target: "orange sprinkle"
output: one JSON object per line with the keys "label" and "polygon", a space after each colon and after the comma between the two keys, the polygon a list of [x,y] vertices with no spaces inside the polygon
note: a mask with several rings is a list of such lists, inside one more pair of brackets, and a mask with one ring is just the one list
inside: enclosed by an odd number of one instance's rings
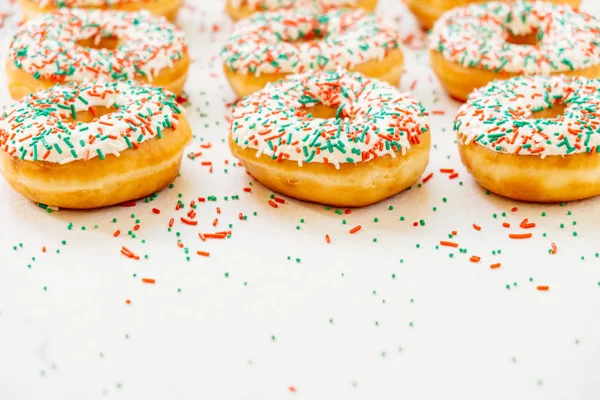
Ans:
{"label": "orange sprinkle", "polygon": [[553,243],[555,242],[551,243],[552,251],[551,249],[551,254],[556,254],[557,250],[557,247],[555,243]]}
{"label": "orange sprinkle", "polygon": [[44,247],[46,246],[42,247],[42,252],[45,253],[46,251],[46,247]]}
{"label": "orange sprinkle", "polygon": [[131,304],[131,300],[127,299],[126,300],[126,304]]}
{"label": "orange sprinkle", "polygon": [[357,226],[353,228],[348,232],[351,234],[353,234],[357,232],[362,228],[361,225],[357,225]]}
{"label": "orange sprinkle", "polygon": [[160,210],[156,208],[153,208],[152,211],[154,214],[160,214]]}
{"label": "orange sprinkle", "polygon": [[218,223],[218,218],[215,218],[213,221],[213,227],[216,227]]}
{"label": "orange sprinkle", "polygon": [[450,180],[451,179],[454,179],[458,177],[460,175],[458,174],[460,173],[457,172],[453,173],[448,176]]}
{"label": "orange sprinkle", "polygon": [[458,247],[458,243],[447,241],[440,241],[440,245],[444,246],[453,247]]}
{"label": "orange sprinkle", "polygon": [[151,284],[155,284],[155,279],[149,278],[142,278],[142,282],[144,283]]}
{"label": "orange sprinkle", "polygon": [[513,207],[511,210],[513,212],[515,212],[519,209],[517,207]]}
{"label": "orange sprinkle", "polygon": [[531,233],[526,233],[524,234],[509,234],[509,238],[514,239],[525,239],[533,237]]}
{"label": "orange sprinkle", "polygon": [[441,171],[439,172],[444,173],[454,173],[454,169],[451,169],[443,168],[439,170]]}
{"label": "orange sprinkle", "polygon": [[209,252],[201,251],[197,251],[197,254],[201,256],[207,257],[211,255],[210,254]]}
{"label": "orange sprinkle", "polygon": [[505,222],[501,225],[506,228],[510,228],[510,223]]}
{"label": "orange sprinkle", "polygon": [[473,224],[473,228],[478,231],[482,230],[481,229],[481,227],[479,225],[475,224]]}
{"label": "orange sprinkle", "polygon": [[549,286],[537,286],[537,290],[540,291],[547,291],[549,290]]}
{"label": "orange sprinkle", "polygon": [[180,217],[180,220],[185,224],[194,226],[198,224],[198,221],[193,220],[189,220],[183,217]]}
{"label": "orange sprinkle", "polygon": [[476,263],[480,261],[482,259],[478,256],[471,256],[469,260],[474,263]]}
{"label": "orange sprinkle", "polygon": [[120,234],[121,233],[120,230],[116,230],[113,235],[114,237],[118,237]]}
{"label": "orange sprinkle", "polygon": [[174,223],[174,218],[171,218],[169,222],[169,227],[172,227]]}
{"label": "orange sprinkle", "polygon": [[136,259],[134,260],[138,260],[141,258],[135,254],[125,247],[123,246],[121,250],[121,253],[126,256],[126,257]]}
{"label": "orange sprinkle", "polygon": [[490,266],[491,269],[495,269],[500,268],[501,264],[500,263],[496,263],[491,265]]}
{"label": "orange sprinkle", "polygon": [[242,189],[244,190],[242,191],[246,192],[250,192],[253,190],[249,187],[246,187]]}
{"label": "orange sprinkle", "polygon": [[429,181],[433,176],[433,172],[432,172],[423,179],[423,183],[425,183]]}
{"label": "orange sprinkle", "polygon": [[536,226],[536,224],[534,223],[529,223],[527,218],[526,218],[520,223],[520,227],[524,229],[532,228]]}
{"label": "orange sprinkle", "polygon": [[273,200],[269,200],[268,203],[270,205],[274,208],[278,208],[277,202],[276,204]]}
{"label": "orange sprinkle", "polygon": [[327,233],[325,236],[325,239],[328,244],[329,243],[331,242],[330,237]]}

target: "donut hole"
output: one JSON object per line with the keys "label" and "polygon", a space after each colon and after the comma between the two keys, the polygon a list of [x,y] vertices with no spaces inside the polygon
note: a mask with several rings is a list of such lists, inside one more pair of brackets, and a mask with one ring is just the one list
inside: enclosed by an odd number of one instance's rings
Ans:
{"label": "donut hole", "polygon": [[307,113],[313,116],[313,118],[324,119],[335,118],[338,110],[338,108],[325,105],[326,104],[319,103],[314,106],[306,108]]}
{"label": "donut hole", "polygon": [[540,40],[538,35],[537,30],[527,34],[519,35],[515,34],[509,30],[506,30],[508,36],[506,40],[507,43],[516,45],[535,46],[539,43]]}
{"label": "donut hole", "polygon": [[77,40],[77,44],[81,46],[89,49],[102,50],[115,50],[119,44],[119,40],[117,36],[113,35],[105,35],[100,34],[92,36],[86,39]]}
{"label": "donut hole", "polygon": [[74,119],[72,114],[61,114],[62,117],[61,120],[66,122],[75,123],[81,122],[84,123],[88,123],[93,122],[97,120],[101,117],[118,111],[118,109],[114,107],[109,108],[102,106],[94,106],[82,111],[77,111]]}
{"label": "donut hole", "polygon": [[566,110],[567,106],[563,104],[555,104],[550,108],[546,108],[542,110],[531,113],[530,119],[555,119],[564,115]]}

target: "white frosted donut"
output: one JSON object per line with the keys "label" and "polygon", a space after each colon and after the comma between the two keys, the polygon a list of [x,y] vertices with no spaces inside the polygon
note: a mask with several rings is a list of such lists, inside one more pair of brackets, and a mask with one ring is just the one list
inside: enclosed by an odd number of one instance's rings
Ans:
{"label": "white frosted donut", "polygon": [[456,118],[455,127],[463,160],[468,169],[484,187],[508,197],[530,201],[565,201],[583,198],[600,194],[600,158],[597,154],[600,144],[600,80],[580,78],[533,76],[493,82],[472,94],[466,104],[462,106]]}
{"label": "white frosted donut", "polygon": [[[65,9],[28,22],[21,27],[12,40],[8,60],[9,86],[13,86],[15,91],[27,89],[33,91],[48,87],[57,82],[93,80],[133,80],[163,86],[174,92],[180,92],[185,81],[189,60],[186,41],[182,32],[170,23],[145,11],[131,13],[114,11],[75,9]],[[93,48],[102,43],[115,48]]]}
{"label": "white frosted donut", "polygon": [[221,53],[225,71],[236,92],[241,97],[255,91],[237,87],[236,83],[246,83],[247,87],[256,86],[256,90],[261,89],[268,82],[277,81],[287,74],[302,73],[308,70],[333,70],[340,68],[362,72],[369,76],[397,84],[401,73],[403,61],[397,32],[374,15],[360,10],[336,10],[321,14],[305,10],[285,10],[258,14],[237,24]]}
{"label": "white frosted donut", "polygon": [[575,10],[566,5],[556,5],[543,1],[533,2],[520,0],[513,3],[495,1],[455,8],[442,16],[434,26],[430,42],[432,66],[451,95],[464,100],[473,89],[480,87],[495,79],[505,79],[516,75],[553,74],[566,73],[594,78],[600,76],[600,21],[592,16]]}
{"label": "white frosted donut", "polygon": [[365,75],[340,71],[334,72],[311,72],[291,76],[239,102],[233,111],[231,126],[230,146],[233,152],[256,178],[266,185],[291,196],[326,204],[359,206],[379,201],[404,189],[417,179],[427,165],[429,149],[429,130],[426,112],[420,103],[386,83],[369,79]]}
{"label": "white frosted donut", "polygon": [[55,206],[71,208],[93,208],[117,203],[146,195],[161,188],[177,174],[183,149],[191,137],[189,127],[184,115],[172,96],[158,88],[114,81],[113,83],[71,83],[25,97],[0,114],[0,168],[10,184],[19,192],[34,201]]}

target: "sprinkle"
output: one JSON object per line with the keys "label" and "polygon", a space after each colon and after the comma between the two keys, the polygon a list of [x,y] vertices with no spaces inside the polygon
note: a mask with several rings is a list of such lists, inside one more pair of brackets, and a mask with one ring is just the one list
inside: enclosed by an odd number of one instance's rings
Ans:
{"label": "sprinkle", "polygon": [[356,226],[349,231],[350,234],[353,234],[357,232],[362,228],[361,225],[358,225]]}
{"label": "sprinkle", "polygon": [[525,239],[533,237],[531,233],[525,233],[523,234],[509,234],[509,238],[514,239]]}

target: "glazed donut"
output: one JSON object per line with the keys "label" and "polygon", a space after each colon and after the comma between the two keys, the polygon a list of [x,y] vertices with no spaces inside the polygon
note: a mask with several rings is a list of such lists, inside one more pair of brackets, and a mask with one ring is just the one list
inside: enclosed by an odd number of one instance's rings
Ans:
{"label": "glazed donut", "polygon": [[227,0],[226,5],[226,10],[232,19],[236,21],[247,18],[256,12],[272,11],[284,9],[304,9],[308,8],[321,13],[336,8],[362,9],[368,12],[374,12],[378,2],[377,0]]}
{"label": "glazed donut", "polygon": [[545,75],[558,74],[596,78],[600,76],[600,47],[597,40],[600,35],[600,21],[590,15],[575,11],[570,6],[559,6],[543,2],[530,2],[518,1],[514,3],[492,2],[455,9],[444,15],[435,25],[431,36],[430,51],[432,66],[442,84],[451,96],[464,101],[472,91],[496,79],[507,79],[515,76],[541,74]]}
{"label": "glazed donut", "polygon": [[26,20],[34,17],[41,13],[45,13],[54,12],[59,9],[64,7],[73,8],[106,9],[130,12],[145,9],[155,15],[164,17],[171,21],[175,20],[178,12],[183,4],[183,0],[18,0],[22,11],[23,18]]}
{"label": "glazed donut", "polygon": [[398,85],[403,68],[403,56],[399,46],[398,33],[384,24],[373,15],[360,10],[335,10],[322,15],[309,11],[284,10],[275,12],[257,14],[237,24],[234,32],[221,52],[225,73],[235,93],[240,97],[244,97],[265,87],[268,82],[275,82],[292,73],[302,73],[308,70],[334,70],[341,67],[353,71],[361,72],[368,76]]}
{"label": "glazed donut", "polygon": [[[407,3],[408,8],[414,13],[421,26],[425,29],[429,29],[433,27],[434,23],[446,12],[454,8],[467,5],[473,3],[482,3],[490,0],[408,0]],[[582,0],[545,0],[555,4],[565,4],[575,8],[579,6]]]}
{"label": "glazed donut", "polygon": [[162,18],[153,16],[146,11],[131,13],[112,11],[65,9],[53,14],[47,14],[23,24],[11,42],[6,68],[9,91],[13,99],[19,99],[25,95],[49,88],[57,83],[103,80],[131,80],[163,87],[177,95],[182,92],[190,62],[186,43],[182,32]]}
{"label": "glazed donut", "polygon": [[455,124],[462,161],[469,171],[482,186],[500,195],[518,200],[534,202],[560,202],[582,199],[600,194],[600,88],[600,80],[583,78],[533,76],[535,77],[519,77],[504,81],[496,81],[475,92],[459,111]]}
{"label": "glazed donut", "polygon": [[0,114],[0,170],[10,185],[19,193],[32,201],[51,206],[74,209],[89,209],[107,206],[147,196],[159,191],[175,179],[178,174],[184,148],[191,139],[191,132],[186,118],[172,96],[161,89],[146,85],[138,86],[124,82],[104,83],[69,83],[27,96]]}
{"label": "glazed donut", "polygon": [[339,70],[316,72],[310,71],[303,74],[290,76],[240,101],[233,110],[229,141],[231,151],[252,176],[270,189],[301,200],[342,207],[359,207],[375,203],[401,192],[417,180],[429,164],[430,136],[427,114],[420,103],[386,83],[368,78],[361,74]]}

